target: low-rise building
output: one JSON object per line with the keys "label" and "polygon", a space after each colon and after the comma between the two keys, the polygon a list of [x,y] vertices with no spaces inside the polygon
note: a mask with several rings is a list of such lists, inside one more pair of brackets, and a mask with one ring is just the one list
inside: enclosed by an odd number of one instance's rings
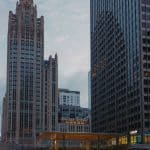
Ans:
{"label": "low-rise building", "polygon": [[79,106],[63,105],[59,105],[58,112],[58,131],[61,132],[72,132],[79,133],[77,132],[83,133],[90,132],[90,110],[87,108],[83,108]]}

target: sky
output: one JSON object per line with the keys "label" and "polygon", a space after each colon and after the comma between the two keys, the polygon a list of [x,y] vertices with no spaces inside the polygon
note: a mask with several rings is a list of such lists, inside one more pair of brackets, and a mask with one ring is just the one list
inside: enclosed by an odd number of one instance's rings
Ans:
{"label": "sky", "polygon": [[[90,63],[90,0],[33,0],[37,4],[38,12],[38,18],[43,14],[45,21],[45,59],[48,59],[49,55],[53,55],[58,54],[59,80],[59,88],[66,88],[72,90],[76,90],[81,92],[81,107],[88,107],[88,74]],[[10,9],[15,13],[16,1],[18,0],[0,0],[0,19],[1,17],[0,26],[0,113],[2,109],[2,101],[5,94],[6,82],[6,72],[7,50],[7,40],[8,18],[8,13]]]}

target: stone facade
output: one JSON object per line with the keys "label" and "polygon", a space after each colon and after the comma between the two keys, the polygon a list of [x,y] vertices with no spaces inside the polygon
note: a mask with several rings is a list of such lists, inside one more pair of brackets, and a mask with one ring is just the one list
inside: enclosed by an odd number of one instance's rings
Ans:
{"label": "stone facade", "polygon": [[[35,4],[34,6],[33,0],[20,0],[16,4],[16,11],[14,14],[11,10],[9,13],[8,34],[8,43],[7,70],[7,85],[6,94],[3,103],[2,133],[2,141],[6,143],[27,144],[36,144],[36,139],[40,132],[47,131],[55,130],[56,132],[57,126],[56,122],[57,118],[57,108],[56,106],[58,99],[56,95],[58,88],[58,72],[57,55],[54,59],[50,58],[45,64],[44,59],[44,18],[42,15],[39,19],[37,16],[37,8]],[[47,119],[43,118],[45,109],[45,104],[47,100],[48,104],[47,109],[49,115],[47,120],[51,120],[46,127],[43,122]],[[44,75],[46,68],[47,70],[47,76],[48,84],[45,80]],[[43,90],[44,92],[47,86],[49,95],[44,95]],[[49,68],[45,67],[47,62]],[[44,96],[49,97],[45,100]]]}
{"label": "stone facade", "polygon": [[58,115],[58,59],[56,54],[54,59],[51,55],[49,58],[49,60],[45,61],[44,60],[43,77],[43,128],[44,126],[43,130],[46,131],[57,131]]}

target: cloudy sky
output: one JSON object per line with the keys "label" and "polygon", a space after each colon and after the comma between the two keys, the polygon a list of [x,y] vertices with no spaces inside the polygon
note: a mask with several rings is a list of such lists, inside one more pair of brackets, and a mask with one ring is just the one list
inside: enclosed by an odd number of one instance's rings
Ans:
{"label": "cloudy sky", "polygon": [[[84,108],[88,106],[88,75],[90,60],[90,30],[89,32],[90,27],[89,22],[90,16],[89,14],[90,0],[34,0],[37,5],[38,9],[38,16],[44,15],[45,19],[45,60],[49,57],[50,54],[55,55],[53,54],[58,53],[59,61],[59,88],[67,88],[73,90],[79,90],[81,93],[81,104]],[[0,102],[2,102],[3,97],[5,93],[6,77],[6,70],[7,48],[7,32],[8,14],[9,10],[15,10],[16,0],[0,0],[0,11],[1,9],[0,16],[1,19],[0,24]]]}

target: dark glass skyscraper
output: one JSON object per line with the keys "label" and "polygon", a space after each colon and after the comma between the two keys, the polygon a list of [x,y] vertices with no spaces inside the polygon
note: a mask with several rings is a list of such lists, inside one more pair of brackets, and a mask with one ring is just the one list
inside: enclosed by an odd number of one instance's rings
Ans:
{"label": "dark glass skyscraper", "polygon": [[92,74],[91,78],[92,110],[92,132],[112,132],[129,134],[131,130],[132,131],[138,131],[137,135],[141,142],[149,143],[150,139],[146,136],[150,134],[150,0],[91,0],[91,70]]}

